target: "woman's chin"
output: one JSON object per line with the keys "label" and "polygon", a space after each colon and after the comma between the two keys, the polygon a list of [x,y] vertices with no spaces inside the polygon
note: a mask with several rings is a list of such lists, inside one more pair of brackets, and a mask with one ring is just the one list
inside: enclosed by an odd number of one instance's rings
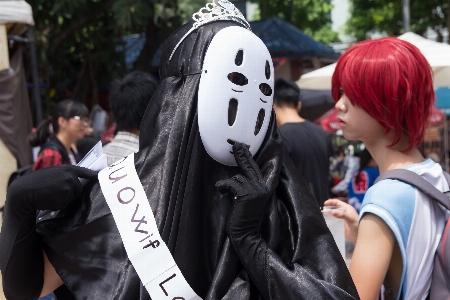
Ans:
{"label": "woman's chin", "polygon": [[352,141],[355,140],[359,140],[359,139],[355,134],[349,133],[347,130],[347,132],[344,130],[342,130],[342,133],[345,139]]}

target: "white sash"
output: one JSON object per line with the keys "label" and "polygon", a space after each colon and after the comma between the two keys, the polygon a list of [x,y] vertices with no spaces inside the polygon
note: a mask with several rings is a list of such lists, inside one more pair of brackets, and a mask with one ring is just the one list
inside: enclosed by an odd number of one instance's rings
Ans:
{"label": "white sash", "polygon": [[165,243],[161,239],[156,222],[144,190],[134,166],[134,153],[101,171],[98,176],[101,188],[114,219],[129,259],[143,284],[153,300],[165,299],[172,300],[202,300],[189,285],[178,267]]}

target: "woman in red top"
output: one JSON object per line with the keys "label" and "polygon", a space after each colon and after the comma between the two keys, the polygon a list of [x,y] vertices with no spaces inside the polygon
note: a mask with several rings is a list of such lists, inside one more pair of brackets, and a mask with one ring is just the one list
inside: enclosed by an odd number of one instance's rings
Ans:
{"label": "woman in red top", "polygon": [[65,164],[71,164],[75,165],[79,160],[78,154],[72,147],[79,139],[83,138],[88,124],[88,110],[86,106],[80,102],[68,99],[58,103],[55,108],[52,115],[41,123],[37,129],[32,135],[29,142],[33,146],[41,146],[41,149],[32,169],[34,171],[43,168]]}

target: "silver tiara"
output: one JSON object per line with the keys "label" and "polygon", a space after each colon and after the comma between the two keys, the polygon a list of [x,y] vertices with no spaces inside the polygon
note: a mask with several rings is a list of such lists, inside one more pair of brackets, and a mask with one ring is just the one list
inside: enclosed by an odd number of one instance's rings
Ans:
{"label": "silver tiara", "polygon": [[246,29],[251,30],[249,23],[247,21],[243,15],[232,3],[227,0],[213,0],[213,3],[207,3],[206,6],[201,8],[198,12],[194,13],[192,17],[195,22],[190,30],[182,37],[173,50],[169,58],[169,62],[179,46],[183,41],[191,32],[204,25],[214,21],[223,20],[229,20],[234,21],[243,25]]}

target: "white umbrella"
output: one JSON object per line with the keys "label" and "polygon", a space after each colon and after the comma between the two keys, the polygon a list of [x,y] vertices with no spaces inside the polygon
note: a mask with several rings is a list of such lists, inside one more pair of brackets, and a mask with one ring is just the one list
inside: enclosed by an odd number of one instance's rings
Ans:
{"label": "white umbrella", "polygon": [[[31,6],[26,2],[22,0],[7,0],[9,1],[0,0],[0,71],[9,68],[8,42],[7,35],[8,30],[10,34],[22,34],[26,29],[26,24],[34,25]],[[13,24],[18,26],[12,26]],[[8,29],[13,28],[10,30]]]}
{"label": "white umbrella", "polygon": [[17,23],[23,23],[28,24],[34,26],[34,23],[31,6],[25,1],[21,0],[11,0],[7,1],[3,0],[0,0],[0,24]]}
{"label": "white umbrella", "polygon": [[[450,86],[450,45],[436,42],[429,40],[411,32],[408,32],[398,37],[398,38],[409,42],[417,47],[427,59],[434,72],[434,88]],[[307,89],[330,90],[331,88],[331,78],[334,72],[336,65],[336,63],[330,65],[305,74],[296,82],[299,87]]]}
{"label": "white umbrella", "polygon": [[308,73],[302,75],[300,79],[296,82],[298,86],[302,89],[330,90],[331,90],[331,78],[334,72],[337,63],[333,63],[333,64],[320,68]]}

